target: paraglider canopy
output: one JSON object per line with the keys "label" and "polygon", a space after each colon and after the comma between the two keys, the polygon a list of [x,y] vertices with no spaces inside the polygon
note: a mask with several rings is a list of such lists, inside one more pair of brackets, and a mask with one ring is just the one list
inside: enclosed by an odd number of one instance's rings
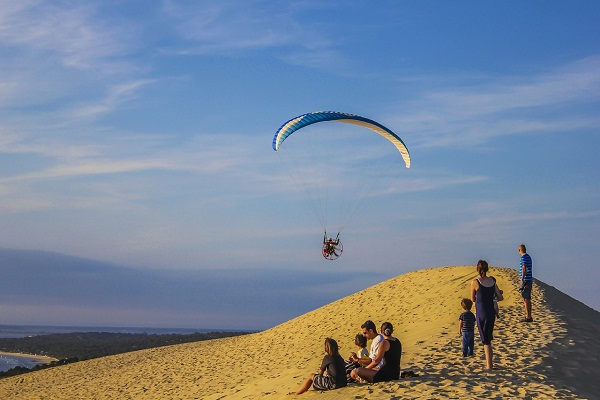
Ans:
{"label": "paraglider canopy", "polygon": [[401,154],[407,168],[410,168],[410,155],[405,144],[394,132],[377,122],[367,118],[352,114],[332,111],[320,111],[318,112],[313,112],[301,115],[288,121],[279,128],[274,137],[272,145],[274,150],[278,151],[281,144],[287,137],[296,131],[304,127],[318,122],[331,121],[346,123],[363,126],[379,134],[392,142]]}

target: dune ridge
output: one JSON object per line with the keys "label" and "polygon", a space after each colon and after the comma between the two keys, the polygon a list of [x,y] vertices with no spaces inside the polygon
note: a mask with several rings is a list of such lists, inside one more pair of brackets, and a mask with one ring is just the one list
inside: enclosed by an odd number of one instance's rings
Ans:
{"label": "dune ridge", "polygon": [[[336,301],[263,332],[243,336],[157,348],[102,358],[0,380],[0,398],[25,399],[266,399],[297,398],[339,399],[426,398],[430,399],[463,398],[546,398],[561,399],[600,398],[600,385],[596,376],[600,368],[600,340],[597,336],[600,326],[600,313],[540,281],[534,281],[533,304],[534,322],[527,324],[517,322],[523,315],[523,306],[517,289],[518,277],[514,269],[491,267],[490,272],[504,291],[505,301],[500,303],[501,319],[496,324],[494,346],[494,371],[485,372],[482,347],[476,343],[475,357],[462,359],[458,323],[460,299],[469,295],[468,287],[475,274],[474,265],[423,269],[404,274]],[[366,319],[372,319],[378,326],[385,321],[392,322],[403,345],[402,369],[416,371],[420,377],[378,384],[357,384],[330,392],[310,391],[300,396],[287,396],[288,392],[295,391],[308,374],[318,368],[323,355],[323,339],[330,336],[338,341],[343,356],[354,350],[353,339]]]}

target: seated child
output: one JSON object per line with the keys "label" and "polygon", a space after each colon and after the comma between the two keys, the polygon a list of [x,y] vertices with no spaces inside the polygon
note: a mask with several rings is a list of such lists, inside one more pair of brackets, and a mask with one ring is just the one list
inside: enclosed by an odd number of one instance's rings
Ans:
{"label": "seated child", "polygon": [[361,366],[358,362],[358,359],[364,358],[369,356],[369,352],[366,347],[367,343],[367,338],[361,333],[356,335],[354,342],[358,349],[359,349],[358,354],[355,352],[351,352],[349,357],[346,361],[345,366],[346,374],[348,375],[348,382],[353,382],[353,379],[349,377],[349,375],[352,370]]}
{"label": "seated child", "polygon": [[474,337],[475,319],[475,315],[470,311],[472,307],[473,303],[470,299],[463,298],[461,302],[461,306],[466,311],[459,315],[459,331],[462,337],[462,353],[463,357],[470,356],[474,356]]}

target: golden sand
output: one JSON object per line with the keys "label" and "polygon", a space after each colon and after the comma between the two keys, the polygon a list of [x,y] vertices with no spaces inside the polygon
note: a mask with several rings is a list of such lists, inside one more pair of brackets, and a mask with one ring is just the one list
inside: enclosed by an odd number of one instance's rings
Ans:
{"label": "golden sand", "polygon": [[[263,332],[249,335],[145,350],[81,362],[0,380],[0,399],[291,399],[295,398],[342,399],[457,399],[480,398],[559,399],[600,398],[600,313],[539,281],[535,281],[532,301],[534,323],[518,323],[524,314],[522,301],[517,290],[517,274],[515,270],[492,267],[490,273],[504,292],[505,300],[500,302],[501,318],[496,324],[494,346],[494,370],[486,372],[482,347],[476,343],[474,358],[462,358],[458,324],[461,298],[469,296],[469,283],[475,276],[475,266],[434,268],[407,273],[344,298]],[[378,327],[383,321],[391,321],[395,328],[394,334],[403,343],[402,370],[415,370],[419,377],[378,384],[354,384],[342,389],[326,392],[311,390],[300,396],[287,396],[288,392],[295,391],[309,373],[316,371],[322,359],[324,337],[332,337],[339,342],[344,357],[354,350],[353,339],[366,319],[372,319]]]}

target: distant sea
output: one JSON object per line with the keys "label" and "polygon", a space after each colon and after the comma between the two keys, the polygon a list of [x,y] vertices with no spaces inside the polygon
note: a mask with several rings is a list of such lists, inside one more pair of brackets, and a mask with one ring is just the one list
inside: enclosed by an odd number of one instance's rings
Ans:
{"label": "distant sea", "polygon": [[[52,326],[30,325],[0,325],[0,338],[23,338],[33,336],[53,334],[63,334],[77,332],[98,332],[152,334],[181,334],[204,333],[219,331],[234,331],[232,330],[181,328],[167,328],[113,327],[66,326]],[[20,356],[16,354],[0,354],[0,371],[5,371],[18,366],[31,368],[38,363],[29,358]]]}
{"label": "distant sea", "polygon": [[212,329],[180,328],[159,328],[137,327],[110,327],[70,326],[54,326],[32,325],[0,325],[0,338],[20,338],[32,336],[54,334],[63,334],[77,332],[98,332],[152,334],[182,334],[203,333],[221,331],[232,331],[234,330]]}

